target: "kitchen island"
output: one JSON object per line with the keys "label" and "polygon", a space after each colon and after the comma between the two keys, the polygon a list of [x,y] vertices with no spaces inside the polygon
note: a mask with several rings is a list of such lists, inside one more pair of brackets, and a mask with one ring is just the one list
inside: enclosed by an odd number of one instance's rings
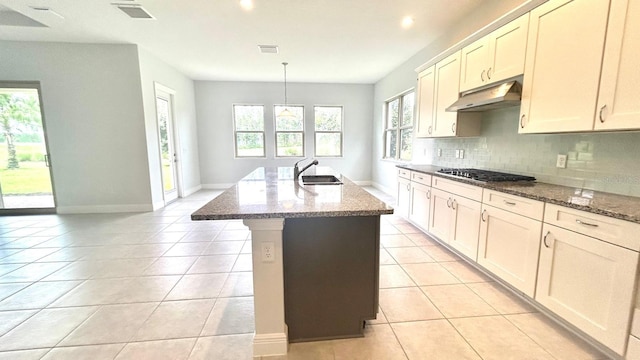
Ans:
{"label": "kitchen island", "polygon": [[288,342],[362,336],[363,321],[376,318],[378,306],[378,287],[380,215],[393,213],[393,209],[365,191],[345,177],[334,173],[330,168],[318,167],[308,173],[337,175],[342,185],[304,185],[293,177],[293,168],[258,168],[191,215],[192,220],[242,219],[251,231],[253,266],[255,316],[254,356],[277,355],[286,354]]}

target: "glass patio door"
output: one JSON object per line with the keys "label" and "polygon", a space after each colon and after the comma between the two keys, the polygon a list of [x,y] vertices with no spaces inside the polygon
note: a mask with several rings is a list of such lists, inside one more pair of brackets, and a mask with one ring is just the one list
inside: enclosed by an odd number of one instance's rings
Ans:
{"label": "glass patio door", "polygon": [[156,88],[156,104],[158,125],[160,148],[161,163],[162,169],[162,178],[165,204],[177,199],[178,195],[177,183],[178,179],[176,166],[177,160],[174,135],[172,111],[172,95]]}
{"label": "glass patio door", "polygon": [[39,82],[0,82],[0,209],[54,209],[55,205],[48,152],[39,87]]}

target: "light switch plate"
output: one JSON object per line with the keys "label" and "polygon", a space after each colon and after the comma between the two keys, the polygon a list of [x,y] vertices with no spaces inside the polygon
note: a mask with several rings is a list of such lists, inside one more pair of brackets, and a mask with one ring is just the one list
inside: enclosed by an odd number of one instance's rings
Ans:
{"label": "light switch plate", "polygon": [[464,159],[464,150],[462,149],[460,150],[459,151],[459,157],[460,159]]}

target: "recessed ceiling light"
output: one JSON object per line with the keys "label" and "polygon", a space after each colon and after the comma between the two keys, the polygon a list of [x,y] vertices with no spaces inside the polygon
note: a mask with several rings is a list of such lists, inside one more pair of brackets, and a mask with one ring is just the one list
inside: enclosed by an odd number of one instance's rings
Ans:
{"label": "recessed ceiling light", "polygon": [[277,45],[258,45],[259,49],[260,52],[264,54],[277,54],[279,51],[279,49]]}
{"label": "recessed ceiling light", "polygon": [[402,22],[401,23],[403,28],[407,28],[411,27],[414,23],[414,19],[410,16],[405,16],[402,20]]}
{"label": "recessed ceiling light", "polygon": [[240,0],[240,6],[245,10],[252,10],[254,6],[253,1],[254,0]]}
{"label": "recessed ceiling light", "polygon": [[138,4],[128,3],[112,3],[110,4],[116,7],[125,13],[132,18],[137,19],[156,19],[152,15],[145,10],[142,6]]}
{"label": "recessed ceiling light", "polygon": [[59,17],[63,19],[65,18],[60,14],[51,9],[51,8],[43,6],[31,6],[32,9],[40,12],[47,13],[58,16]]}

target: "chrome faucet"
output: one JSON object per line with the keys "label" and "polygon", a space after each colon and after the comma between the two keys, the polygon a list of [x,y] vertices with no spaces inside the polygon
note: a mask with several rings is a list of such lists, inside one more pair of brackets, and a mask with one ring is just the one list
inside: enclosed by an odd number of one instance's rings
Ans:
{"label": "chrome faucet", "polygon": [[301,170],[299,170],[298,165],[299,162],[306,160],[306,158],[295,163],[294,168],[294,180],[297,180],[301,174],[309,168],[314,165],[318,165],[318,161],[314,159],[311,163],[306,166]]}

